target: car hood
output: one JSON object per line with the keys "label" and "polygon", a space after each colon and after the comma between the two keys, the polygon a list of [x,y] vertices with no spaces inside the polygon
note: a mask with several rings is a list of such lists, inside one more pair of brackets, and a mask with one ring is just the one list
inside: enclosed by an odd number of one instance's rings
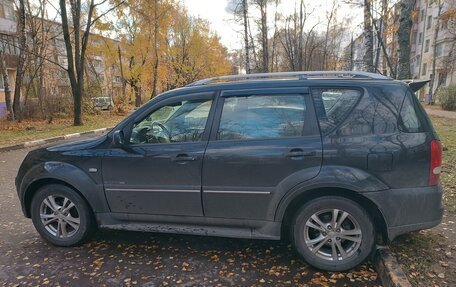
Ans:
{"label": "car hood", "polygon": [[65,152],[79,150],[85,150],[90,149],[99,145],[105,141],[106,141],[107,137],[107,135],[103,135],[95,138],[86,139],[72,142],[54,145],[46,148],[47,151],[54,152]]}

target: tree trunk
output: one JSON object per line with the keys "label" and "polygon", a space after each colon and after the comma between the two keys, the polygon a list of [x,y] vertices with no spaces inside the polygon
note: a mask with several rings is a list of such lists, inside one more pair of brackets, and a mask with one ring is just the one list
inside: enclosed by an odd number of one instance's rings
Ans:
{"label": "tree trunk", "polygon": [[15,119],[14,111],[11,100],[11,95],[10,84],[6,65],[3,51],[1,48],[0,53],[0,71],[2,75],[3,79],[4,86],[5,100],[7,112],[7,120],[12,121],[16,120]]}
{"label": "tree trunk", "polygon": [[26,20],[24,0],[19,0],[18,23],[18,29],[19,51],[18,60],[16,72],[15,87],[14,94],[13,107],[15,114],[15,118],[20,121],[21,109],[20,102],[22,82],[23,82],[24,67],[26,55],[26,48],[27,50],[26,41],[25,20]]}
{"label": "tree trunk", "polygon": [[153,82],[151,99],[155,97],[157,95],[157,91],[158,71],[159,62],[158,49],[158,28],[159,30],[158,15],[157,11],[158,9],[158,0],[154,0],[154,28],[153,32],[154,36],[154,61]]}
{"label": "tree trunk", "polygon": [[440,17],[443,6],[442,0],[438,0],[437,2],[438,4],[438,8],[437,21],[435,24],[435,28],[433,38],[433,47],[432,68],[432,72],[429,84],[429,91],[426,99],[426,103],[429,104],[433,104],[433,95],[434,91],[433,90],[434,88],[436,68],[437,54],[437,43],[440,27]]}
{"label": "tree trunk", "polygon": [[410,61],[410,37],[412,25],[412,14],[415,0],[400,0],[399,5],[401,10],[400,14],[399,25],[398,32],[397,30],[399,48],[398,67],[397,78],[400,80],[407,79],[411,78]]}
{"label": "tree trunk", "polygon": [[373,38],[372,19],[370,9],[371,9],[370,0],[364,0],[364,29],[365,49],[365,53],[363,58],[365,69],[368,72],[374,72],[374,68],[373,45]]}
{"label": "tree trunk", "polygon": [[126,81],[124,76],[123,65],[122,56],[120,46],[119,44],[118,49],[118,54],[120,70],[121,75],[122,91],[122,95],[125,100],[126,98]]}
{"label": "tree trunk", "polygon": [[134,83],[132,83],[132,85],[135,95],[135,105],[136,107],[140,107],[142,103],[142,100],[141,89],[138,85],[137,81],[134,81]]}
{"label": "tree trunk", "polygon": [[248,27],[248,5],[247,0],[242,0],[243,23],[244,25],[244,35],[245,55],[245,63],[246,73],[249,74],[251,73],[250,60],[250,53]]}
{"label": "tree trunk", "polygon": [[337,1],[333,0],[332,7],[330,13],[328,17],[328,22],[326,27],[325,36],[325,42],[324,46],[322,63],[321,68],[322,70],[326,70],[327,69],[326,58],[327,58],[328,46],[329,31],[334,15],[336,6],[336,2]]}
{"label": "tree trunk", "polygon": [[269,62],[268,41],[268,35],[267,14],[267,0],[260,0],[260,6],[261,22],[261,26],[262,58],[262,72],[267,73],[269,69]]}

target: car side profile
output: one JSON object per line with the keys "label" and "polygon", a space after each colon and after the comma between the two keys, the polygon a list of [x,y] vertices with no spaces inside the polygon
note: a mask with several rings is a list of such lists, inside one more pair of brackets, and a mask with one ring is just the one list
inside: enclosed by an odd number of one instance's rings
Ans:
{"label": "car side profile", "polygon": [[289,238],[298,254],[314,267],[334,271],[347,270],[363,262],[372,251],[377,242],[389,242],[401,234],[434,226],[440,223],[443,214],[442,193],[439,183],[442,151],[441,145],[429,119],[408,85],[377,74],[358,72],[297,72],[228,76],[202,80],[181,88],[157,96],[130,115],[106,135],[97,138],[36,149],[27,155],[18,171],[16,186],[24,215],[31,219],[41,236],[57,246],[74,246],[86,241],[99,228],[275,240]]}

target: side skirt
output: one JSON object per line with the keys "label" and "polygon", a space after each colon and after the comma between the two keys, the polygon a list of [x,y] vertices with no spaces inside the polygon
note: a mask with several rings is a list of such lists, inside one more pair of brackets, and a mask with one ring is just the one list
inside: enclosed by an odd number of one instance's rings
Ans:
{"label": "side skirt", "polygon": [[153,215],[116,213],[98,213],[96,215],[98,224],[100,228],[119,230],[180,234],[225,237],[234,238],[280,240],[281,230],[281,223],[272,221],[246,220],[236,219],[179,216]]}

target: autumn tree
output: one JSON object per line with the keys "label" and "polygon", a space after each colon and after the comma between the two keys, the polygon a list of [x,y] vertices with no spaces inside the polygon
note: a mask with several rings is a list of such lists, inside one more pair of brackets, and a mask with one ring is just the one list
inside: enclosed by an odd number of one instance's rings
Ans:
{"label": "autumn tree", "polygon": [[210,30],[208,23],[200,19],[190,17],[185,8],[178,1],[168,0],[151,1],[143,0],[139,1],[127,0],[124,5],[124,9],[116,10],[117,20],[111,24],[120,32],[120,41],[116,57],[121,63],[121,70],[126,83],[131,89],[136,106],[141,105],[144,94],[154,96],[162,91],[183,86],[193,81],[203,78],[230,73],[232,65],[228,58],[228,54],[225,47],[221,44],[218,36]]}

